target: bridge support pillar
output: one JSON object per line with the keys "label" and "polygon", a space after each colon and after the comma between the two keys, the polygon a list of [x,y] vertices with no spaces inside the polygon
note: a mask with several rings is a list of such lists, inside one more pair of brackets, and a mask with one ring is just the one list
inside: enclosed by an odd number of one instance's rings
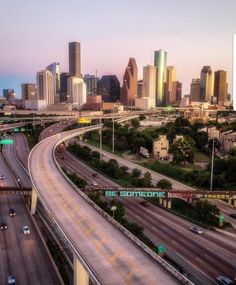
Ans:
{"label": "bridge support pillar", "polygon": [[36,210],[37,200],[38,197],[36,196],[38,196],[34,188],[32,187],[31,202],[31,214],[35,214]]}
{"label": "bridge support pillar", "polygon": [[171,208],[171,199],[166,198],[168,199],[163,199],[163,207],[167,208]]}
{"label": "bridge support pillar", "polygon": [[159,198],[159,204],[162,205],[163,205],[163,198]]}
{"label": "bridge support pillar", "polygon": [[232,205],[232,198],[229,198],[228,201],[229,204]]}
{"label": "bridge support pillar", "polygon": [[89,275],[87,271],[86,271],[84,267],[74,253],[73,259],[74,271],[74,285],[89,285]]}
{"label": "bridge support pillar", "polygon": [[233,205],[236,209],[236,199],[234,199],[233,201]]}

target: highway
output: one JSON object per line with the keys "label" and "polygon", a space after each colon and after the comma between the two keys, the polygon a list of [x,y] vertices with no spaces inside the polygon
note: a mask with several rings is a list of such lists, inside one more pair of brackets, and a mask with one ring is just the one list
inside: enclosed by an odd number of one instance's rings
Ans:
{"label": "highway", "polygon": [[[177,181],[166,176],[146,168],[142,166],[125,159],[121,157],[106,151],[102,150],[102,153],[106,155],[103,156],[103,160],[107,161],[110,159],[116,159],[120,166],[121,165],[128,167],[130,170],[136,168],[140,170],[143,175],[147,170],[151,174],[153,186],[154,184],[155,186],[160,179],[165,179],[169,180],[172,184],[172,188],[175,190],[196,190],[196,189],[183,183]],[[227,204],[217,200],[211,200],[211,202],[217,205],[217,206],[220,210],[225,216],[226,220],[230,222],[236,230],[236,219],[234,219],[228,216],[231,213],[236,213],[236,209]],[[93,150],[100,152],[100,149],[96,147],[86,143],[79,140],[76,141],[82,145],[85,145],[89,147]]]}
{"label": "highway", "polygon": [[[200,236],[193,233],[189,230],[193,224],[185,220],[149,203],[148,207],[140,206],[141,199],[135,198],[118,198],[125,206],[127,215],[129,219],[143,226],[146,234],[155,244],[164,244],[168,249],[171,256],[180,262],[180,265],[184,266],[189,272],[194,273],[201,277],[199,284],[214,284],[215,277],[223,273],[229,276],[233,276],[236,269],[236,250],[235,239],[230,238],[226,238],[221,234],[204,229],[204,234]],[[121,186],[99,173],[97,179],[92,176],[95,171],[79,160],[66,150],[62,159],[58,156],[61,165],[73,173],[74,172],[87,181],[90,188],[96,188],[92,184],[93,181],[97,181],[98,187],[119,187]]]}
{"label": "highway", "polygon": [[[64,232],[70,242],[73,246],[77,254],[82,256],[85,261],[90,267],[94,275],[103,284],[120,284],[149,284],[147,285],[156,284],[176,284],[176,281],[168,274],[150,257],[139,248],[110,223],[105,219],[86,201],[82,192],[77,193],[70,185],[61,174],[54,162],[53,155],[53,150],[56,144],[70,135],[71,137],[78,134],[78,130],[73,130],[68,132],[55,135],[41,141],[31,153],[29,160],[29,166],[31,178],[38,193],[39,198],[44,206],[50,213],[60,229]],[[90,127],[91,130],[98,127]]]}
{"label": "highway", "polygon": [[[18,284],[25,285],[30,285],[61,284],[49,259],[36,230],[25,204],[23,196],[19,195],[1,195],[0,200],[0,211],[1,221],[5,221],[8,227],[7,230],[0,232],[0,284],[6,284],[6,282],[8,275],[15,275]],[[0,181],[1,186],[18,187],[16,179],[7,166],[1,154],[0,157],[0,173],[5,175],[5,179]],[[12,164],[15,164],[15,168],[19,167],[15,158],[12,146],[4,146],[3,153]],[[28,225],[31,231],[30,235],[24,235],[22,228],[24,225]],[[9,217],[9,209],[13,207],[16,212],[16,217]],[[20,172],[18,168],[18,175],[21,177]],[[30,183],[29,178],[25,184]],[[25,185],[23,180],[21,184]]]}

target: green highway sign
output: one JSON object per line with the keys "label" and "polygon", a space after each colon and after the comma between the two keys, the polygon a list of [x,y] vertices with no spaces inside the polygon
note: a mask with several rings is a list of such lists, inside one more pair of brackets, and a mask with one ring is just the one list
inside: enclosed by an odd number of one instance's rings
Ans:
{"label": "green highway sign", "polygon": [[2,139],[1,141],[0,139],[0,144],[4,145],[13,144],[14,140],[10,139]]}
{"label": "green highway sign", "polygon": [[165,253],[165,247],[163,245],[159,245],[157,248],[157,251],[158,255],[164,255]]}
{"label": "green highway sign", "polygon": [[219,215],[219,226],[223,226],[224,224],[224,216],[223,215]]}
{"label": "green highway sign", "polygon": [[166,111],[169,112],[173,112],[174,111],[174,107],[171,105],[169,105],[166,107]]}

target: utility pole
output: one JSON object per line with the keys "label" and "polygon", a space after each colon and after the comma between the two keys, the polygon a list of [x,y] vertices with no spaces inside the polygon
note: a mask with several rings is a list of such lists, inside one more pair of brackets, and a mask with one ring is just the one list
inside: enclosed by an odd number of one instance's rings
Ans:
{"label": "utility pole", "polygon": [[112,122],[113,129],[112,138],[112,151],[114,154],[114,142],[115,144],[114,140],[115,142],[114,131],[114,115],[113,113]]}
{"label": "utility pole", "polygon": [[[102,117],[100,113],[100,126],[101,124],[100,133],[100,162],[102,159]],[[101,101],[100,110],[102,109],[102,103]]]}
{"label": "utility pole", "polygon": [[212,157],[211,166],[211,170],[210,185],[210,189],[212,192],[213,184],[213,178],[214,164],[214,138],[213,136],[212,149]]}

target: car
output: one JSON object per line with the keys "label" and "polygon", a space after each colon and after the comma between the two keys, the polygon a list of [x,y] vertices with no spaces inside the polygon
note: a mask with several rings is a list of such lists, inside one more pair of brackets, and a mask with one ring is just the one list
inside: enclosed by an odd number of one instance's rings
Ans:
{"label": "car", "polygon": [[10,285],[16,285],[16,280],[14,276],[8,276],[7,280],[7,284]]}
{"label": "car", "polygon": [[141,200],[140,205],[144,206],[148,206],[148,202],[146,201],[142,201]]}
{"label": "car", "polygon": [[26,226],[23,226],[23,233],[26,234],[30,234],[30,230],[28,226],[24,225]]}
{"label": "car", "polygon": [[200,234],[204,233],[203,232],[203,230],[197,227],[191,227],[190,230],[195,233]]}
{"label": "car", "polygon": [[94,186],[98,186],[98,183],[94,181],[92,181],[92,185]]}
{"label": "car", "polygon": [[96,178],[98,177],[98,174],[97,173],[93,173],[92,176]]}
{"label": "car", "polygon": [[221,285],[233,285],[234,283],[234,281],[233,281],[229,278],[225,276],[221,275],[217,277],[216,276],[217,283]]}
{"label": "car", "polygon": [[0,179],[3,180],[5,179],[5,176],[4,175],[0,175]]}
{"label": "car", "polygon": [[236,213],[233,213],[229,214],[229,216],[235,219],[236,219]]}
{"label": "car", "polygon": [[1,230],[6,230],[7,228],[7,226],[5,222],[1,222],[0,227]]}
{"label": "car", "polygon": [[9,211],[9,215],[12,217],[16,216],[16,213],[14,209],[12,207]]}

